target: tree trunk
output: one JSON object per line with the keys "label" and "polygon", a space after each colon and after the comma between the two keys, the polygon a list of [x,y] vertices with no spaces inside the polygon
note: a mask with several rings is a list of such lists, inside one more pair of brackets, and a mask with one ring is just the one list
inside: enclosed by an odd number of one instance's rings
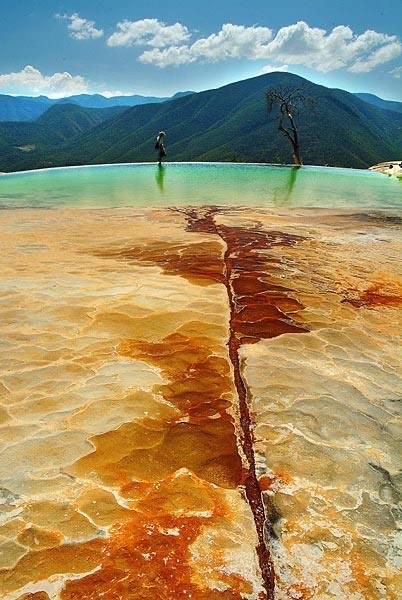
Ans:
{"label": "tree trunk", "polygon": [[292,114],[288,111],[287,115],[290,122],[293,134],[293,138],[291,135],[290,138],[292,143],[293,149],[293,160],[296,165],[301,166],[302,164],[302,160],[300,152],[300,148],[298,134],[297,130]]}
{"label": "tree trunk", "polygon": [[294,150],[292,154],[294,163],[295,165],[300,166],[303,164],[302,161],[300,154],[300,150],[298,146],[294,145]]}

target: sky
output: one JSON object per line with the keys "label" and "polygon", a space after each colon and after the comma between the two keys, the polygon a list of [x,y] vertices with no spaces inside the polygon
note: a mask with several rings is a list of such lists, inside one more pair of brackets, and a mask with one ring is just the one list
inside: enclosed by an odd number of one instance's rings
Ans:
{"label": "sky", "polygon": [[386,99],[402,101],[402,0],[288,0],[284,1],[260,0],[165,0],[161,2],[144,0],[0,0],[0,94],[60,97],[81,93],[101,93],[108,96],[127,94],[167,96],[179,91],[209,89],[272,71],[290,71],[325,86],[342,88],[352,92],[369,92]]}

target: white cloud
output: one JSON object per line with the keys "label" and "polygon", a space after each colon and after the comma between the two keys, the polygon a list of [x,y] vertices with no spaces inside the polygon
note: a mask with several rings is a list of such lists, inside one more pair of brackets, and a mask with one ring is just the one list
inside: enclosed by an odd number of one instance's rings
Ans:
{"label": "white cloud", "polygon": [[152,64],[162,68],[173,65],[176,66],[192,63],[198,59],[191,53],[191,49],[186,46],[179,46],[181,47],[171,46],[173,47],[166,48],[162,50],[155,48],[152,50],[146,51],[141,54],[139,58],[140,61],[145,64]]}
{"label": "white cloud", "polygon": [[395,78],[402,78],[402,66],[400,66],[393,69],[388,73],[392,74]]}
{"label": "white cloud", "polygon": [[268,60],[289,65],[302,65],[322,72],[326,72],[343,68],[355,73],[368,72],[402,53],[402,45],[398,37],[369,30],[359,35],[355,34],[349,26],[340,25],[328,32],[323,29],[311,27],[303,21],[283,27],[273,37],[271,29],[257,26],[247,27],[225,23],[218,33],[199,39],[190,45],[177,43],[165,44],[163,49],[154,43],[154,49],[143,52],[138,59],[142,62],[155,65],[161,68],[171,65],[189,64],[197,61],[212,62],[233,58],[244,58],[254,60]]}
{"label": "white cloud", "polygon": [[272,38],[272,31],[265,27],[247,27],[230,24],[224,24],[219,32],[206,38],[201,38],[190,46],[184,45],[166,48],[162,50],[155,48],[151,51],[144,51],[139,58],[141,62],[153,64],[161,68],[172,65],[188,64],[201,59],[211,62],[233,58],[248,58],[255,59],[261,47]]}
{"label": "white cloud", "polygon": [[48,76],[44,75],[37,69],[30,65],[28,65],[20,71],[0,75],[0,89],[10,94],[26,94],[30,95],[43,94],[53,98],[68,96],[79,93],[84,93],[88,91],[88,85],[84,78],[78,75],[72,75],[68,72],[58,73]]}
{"label": "white cloud", "polygon": [[104,33],[102,29],[97,29],[95,26],[95,22],[91,20],[88,20],[79,16],[78,13],[74,13],[71,15],[56,15],[56,17],[62,19],[70,21],[68,28],[70,37],[77,40],[83,40],[94,39],[102,37]]}
{"label": "white cloud", "polygon": [[117,30],[108,38],[107,43],[110,46],[123,46],[148,45],[157,48],[162,48],[168,46],[175,46],[185,42],[189,39],[191,35],[186,27],[179,23],[168,25],[156,19],[142,19],[144,20],[132,21],[125,20],[117,24]]}
{"label": "white cloud", "polygon": [[232,24],[228,23],[223,25],[221,30],[217,34],[213,34],[206,38],[199,39],[192,45],[190,49],[193,55],[204,58],[212,62],[229,58],[256,58],[257,54],[261,51],[272,38],[272,30],[268,28],[255,26],[247,27]]}
{"label": "white cloud", "polygon": [[378,66],[395,58],[401,54],[401,44],[398,42],[394,42],[379,48],[373,52],[365,59],[358,59],[349,69],[350,72],[361,73],[369,72]]}
{"label": "white cloud", "polygon": [[265,65],[259,72],[259,74],[265,74],[275,72],[287,72],[289,69],[288,65],[282,65],[278,66],[272,65],[268,64],[270,65]]}

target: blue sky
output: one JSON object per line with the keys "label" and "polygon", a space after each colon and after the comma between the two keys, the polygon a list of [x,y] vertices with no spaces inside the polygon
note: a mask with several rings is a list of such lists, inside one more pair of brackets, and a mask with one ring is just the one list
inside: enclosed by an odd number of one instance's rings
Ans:
{"label": "blue sky", "polygon": [[160,2],[131,0],[1,0],[0,35],[2,46],[0,57],[0,93],[61,96],[82,93],[169,95],[178,91],[208,89],[273,70],[287,70],[327,86],[374,93],[384,98],[402,101],[402,0],[335,0],[288,0],[281,2],[266,0],[167,0]]}

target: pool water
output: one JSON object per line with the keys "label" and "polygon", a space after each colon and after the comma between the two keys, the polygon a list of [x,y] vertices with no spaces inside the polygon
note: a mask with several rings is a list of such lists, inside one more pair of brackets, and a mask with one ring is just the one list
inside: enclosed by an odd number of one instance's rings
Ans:
{"label": "pool water", "polygon": [[255,164],[208,163],[169,163],[161,167],[149,164],[100,165],[85,167],[70,167],[10,174],[0,176],[0,208],[30,207],[61,207],[65,206],[98,207],[196,205],[236,205],[276,207],[320,207],[324,208],[373,207],[399,207],[402,203],[402,182],[398,179],[369,171],[308,166],[300,168]]}

